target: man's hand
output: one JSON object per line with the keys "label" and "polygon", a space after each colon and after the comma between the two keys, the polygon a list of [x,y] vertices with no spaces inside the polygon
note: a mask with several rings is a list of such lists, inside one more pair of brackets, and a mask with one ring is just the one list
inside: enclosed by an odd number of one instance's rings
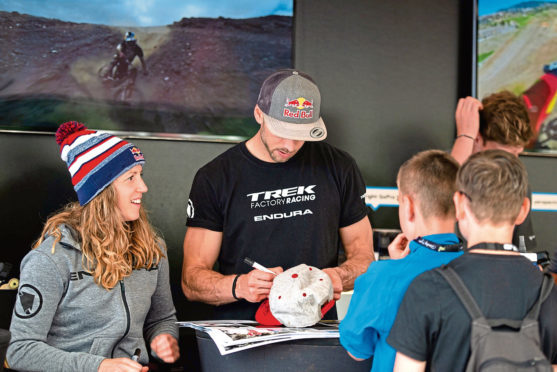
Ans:
{"label": "man's hand", "polygon": [[321,271],[323,271],[330,276],[330,280],[331,278],[334,294],[333,300],[334,298],[335,302],[341,298],[341,293],[343,289],[342,280],[339,274],[335,268],[326,268]]}
{"label": "man's hand", "polygon": [[180,356],[178,344],[176,339],[169,334],[158,334],[152,341],[150,345],[152,351],[156,353],[157,357],[166,363],[172,363],[176,361]]}
{"label": "man's hand", "polygon": [[389,257],[392,259],[400,259],[406,257],[409,253],[409,240],[405,237],[403,233],[399,233],[396,237],[388,246]]}
{"label": "man's hand", "polygon": [[[256,269],[254,269],[247,274],[243,274],[237,279],[235,292],[237,297],[242,298],[250,302],[259,302],[268,297],[275,275]],[[282,267],[275,267],[269,269],[277,274],[283,272]]]}
{"label": "man's hand", "polygon": [[469,136],[475,139],[479,132],[479,112],[483,107],[482,103],[478,99],[469,96],[469,97],[459,99],[459,100],[455,114],[457,132],[457,136],[462,135]]}
{"label": "man's hand", "polygon": [[98,372],[148,372],[148,367],[140,364],[128,358],[117,358],[113,359],[104,359],[99,366]]}

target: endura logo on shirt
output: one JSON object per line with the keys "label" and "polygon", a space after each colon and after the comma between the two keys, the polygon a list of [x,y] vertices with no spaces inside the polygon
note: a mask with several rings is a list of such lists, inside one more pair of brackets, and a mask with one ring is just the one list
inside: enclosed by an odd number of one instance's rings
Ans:
{"label": "endura logo on shirt", "polygon": [[76,272],[70,272],[70,281],[82,280],[84,276],[92,276],[92,274],[88,272],[84,271],[78,271]]}
{"label": "endura logo on shirt", "polygon": [[188,199],[187,208],[187,217],[191,219],[193,219],[195,214],[195,211],[193,203],[191,199]]}
{"label": "endura logo on shirt", "polygon": [[29,284],[24,284],[19,287],[18,293],[18,297],[16,302],[14,310],[14,314],[18,317],[24,319],[32,318],[41,310],[43,302],[43,297],[40,291],[35,287]]}
{"label": "endura logo on shirt", "polygon": [[283,213],[278,213],[270,214],[266,215],[254,216],[254,221],[257,222],[269,220],[283,219],[310,214],[314,214],[311,210],[307,209],[303,211],[301,210],[292,211]]}
{"label": "endura logo on shirt", "polygon": [[317,185],[311,185],[307,186],[296,186],[288,188],[251,193],[246,195],[249,199],[251,208],[265,207],[290,204],[293,203],[307,201],[312,201],[316,199],[316,197],[314,189]]}

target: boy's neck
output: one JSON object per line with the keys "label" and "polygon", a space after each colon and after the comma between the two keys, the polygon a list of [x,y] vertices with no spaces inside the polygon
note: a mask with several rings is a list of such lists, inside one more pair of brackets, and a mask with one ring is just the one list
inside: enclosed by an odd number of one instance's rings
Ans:
{"label": "boy's neck", "polygon": [[[468,234],[467,239],[468,248],[478,244],[484,243],[512,244],[512,234],[513,236],[514,225],[505,224],[501,225],[492,225],[484,222],[483,224],[474,226]],[[516,252],[508,251],[498,251],[486,249],[479,249],[477,250],[471,250],[472,253],[502,254],[516,254]]]}
{"label": "boy's neck", "polygon": [[434,218],[421,219],[416,225],[414,233],[415,233],[415,237],[439,234],[447,234],[454,233],[454,227],[456,220],[453,218]]}

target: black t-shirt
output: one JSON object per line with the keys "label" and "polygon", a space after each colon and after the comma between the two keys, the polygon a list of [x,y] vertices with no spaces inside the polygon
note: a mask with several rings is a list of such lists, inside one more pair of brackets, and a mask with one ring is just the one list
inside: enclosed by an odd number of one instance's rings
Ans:
{"label": "black t-shirt", "polygon": [[[411,284],[404,298],[387,342],[398,351],[416,360],[427,361],[427,369],[434,371],[461,371],[465,369],[470,352],[470,338],[471,320],[463,305],[441,274],[434,271],[428,271],[416,278]],[[458,273],[487,318],[523,319],[538,297],[542,279],[542,272],[525,257],[513,255],[493,255],[474,253],[466,253],[448,264]],[[552,363],[557,363],[557,288],[553,288],[552,292],[542,306],[539,319],[542,350]]]}
{"label": "black t-shirt", "polygon": [[[365,184],[354,160],[346,153],[323,142],[306,142],[295,156],[285,163],[270,163],[259,160],[248,151],[244,142],[230,149],[200,169],[194,179],[188,203],[188,219],[186,225],[192,227],[200,227],[223,233],[218,263],[218,271],[226,275],[246,273],[252,269],[242,261],[246,256],[267,267],[282,266],[285,270],[302,263],[321,268],[337,266],[340,243],[339,228],[346,227],[366,217],[365,195]],[[258,305],[240,301],[215,308],[215,317],[222,319],[253,319]]]}

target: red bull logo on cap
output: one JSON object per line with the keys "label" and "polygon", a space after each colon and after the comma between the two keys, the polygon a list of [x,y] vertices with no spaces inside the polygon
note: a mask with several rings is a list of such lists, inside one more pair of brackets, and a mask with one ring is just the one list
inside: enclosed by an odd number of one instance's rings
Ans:
{"label": "red bull logo on cap", "polygon": [[[313,109],[313,101],[307,99],[303,97],[299,97],[291,100],[290,99],[286,99],[285,107],[283,111],[283,116],[291,118],[296,118],[309,119],[313,117],[313,110],[307,111],[302,110]],[[297,110],[292,110],[288,108],[294,108]]]}
{"label": "red bull logo on cap", "polygon": [[304,109],[313,108],[313,101],[307,99],[303,97],[298,97],[298,98],[291,100],[287,99],[286,102],[285,107],[294,107],[298,109]]}
{"label": "red bull logo on cap", "polygon": [[144,160],[144,157],[141,151],[136,147],[133,147],[129,150],[131,151],[133,155],[135,160],[137,161]]}

